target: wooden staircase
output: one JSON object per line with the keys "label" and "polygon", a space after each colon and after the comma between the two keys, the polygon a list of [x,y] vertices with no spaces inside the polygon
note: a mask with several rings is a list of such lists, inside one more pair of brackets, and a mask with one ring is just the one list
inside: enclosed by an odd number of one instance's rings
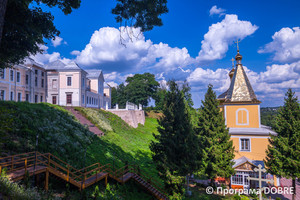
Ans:
{"label": "wooden staircase", "polygon": [[134,165],[126,165],[119,169],[113,171],[110,164],[103,165],[99,163],[96,163],[82,169],[77,169],[50,153],[29,152],[27,153],[0,158],[0,175],[3,168],[6,169],[7,174],[11,180],[16,181],[23,179],[28,175],[30,176],[42,173],[45,173],[46,177],[45,186],[45,190],[48,190],[49,174],[50,173],[82,190],[94,184],[103,179],[105,179],[105,184],[107,184],[108,176],[118,182],[123,184],[132,179],[141,186],[158,199],[162,200],[166,200],[168,199],[161,183],[157,182],[140,170],[138,166]]}

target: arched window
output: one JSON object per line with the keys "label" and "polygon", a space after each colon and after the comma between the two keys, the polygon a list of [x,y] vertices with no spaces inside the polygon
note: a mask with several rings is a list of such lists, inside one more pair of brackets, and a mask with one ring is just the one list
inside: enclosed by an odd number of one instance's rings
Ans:
{"label": "arched window", "polygon": [[249,125],[249,114],[248,110],[244,108],[241,108],[237,110],[236,113],[236,125]]}

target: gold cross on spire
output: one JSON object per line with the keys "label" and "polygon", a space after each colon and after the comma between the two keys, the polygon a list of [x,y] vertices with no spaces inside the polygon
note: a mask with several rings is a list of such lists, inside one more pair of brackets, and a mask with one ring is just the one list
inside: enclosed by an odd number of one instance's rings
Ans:
{"label": "gold cross on spire", "polygon": [[232,63],[232,67],[234,68],[234,58],[231,59]]}
{"label": "gold cross on spire", "polygon": [[239,53],[239,43],[241,42],[238,38],[236,42],[235,42],[237,45],[237,50]]}

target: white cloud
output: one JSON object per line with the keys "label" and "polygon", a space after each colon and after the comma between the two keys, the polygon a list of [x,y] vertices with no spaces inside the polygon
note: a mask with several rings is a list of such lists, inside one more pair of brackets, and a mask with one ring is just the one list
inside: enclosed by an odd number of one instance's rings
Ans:
{"label": "white cloud", "polygon": [[228,50],[228,45],[232,44],[235,40],[239,39],[243,40],[246,37],[254,33],[258,28],[256,25],[252,25],[250,21],[243,21],[239,20],[237,15],[225,15],[225,18],[220,22],[213,24],[209,27],[209,31],[204,35],[204,39],[202,42],[201,49],[197,58],[198,61],[209,61],[223,58]]}
{"label": "white cloud", "polygon": [[[63,38],[59,37],[60,36],[55,36],[55,38],[51,40],[52,45],[55,47],[56,47],[62,44]],[[64,44],[68,44],[65,42],[64,40]]]}
{"label": "white cloud", "polygon": [[293,62],[300,59],[300,28],[298,27],[294,27],[293,29],[289,28],[283,28],[272,36],[273,41],[267,44],[262,48],[257,52],[259,53],[272,53],[274,52],[273,60],[275,61],[286,62]]}
{"label": "white cloud", "polygon": [[218,16],[224,15],[226,10],[221,8],[217,8],[217,6],[215,5],[213,6],[212,7],[209,12],[210,14],[210,16],[215,15],[220,15]]}
{"label": "white cloud", "polygon": [[[143,33],[141,33],[139,29],[127,27],[127,29],[121,26],[121,33],[117,28],[105,27],[94,32],[90,40],[89,44],[86,45],[85,49],[80,52],[71,52],[78,55],[76,59],[78,63],[91,68],[100,65],[104,69],[108,71],[117,71],[121,72],[128,71],[136,71],[142,68],[145,69],[153,69],[157,71],[169,71],[175,69],[180,66],[184,67],[191,62],[191,59],[186,48],[173,48],[166,44],[161,43],[155,44],[150,40],[145,40]],[[121,35],[122,39],[119,39]]]}
{"label": "white cloud", "polygon": [[44,45],[40,45],[39,48],[43,50],[43,53],[38,53],[35,55],[28,56],[37,62],[42,64],[46,64],[46,63],[55,61],[56,60],[61,59],[60,53],[56,52],[54,52],[50,54],[49,54],[47,50],[48,50],[48,47]]}
{"label": "white cloud", "polygon": [[70,52],[71,55],[75,55],[76,56],[80,55],[80,51],[76,50],[72,50],[74,51]]}

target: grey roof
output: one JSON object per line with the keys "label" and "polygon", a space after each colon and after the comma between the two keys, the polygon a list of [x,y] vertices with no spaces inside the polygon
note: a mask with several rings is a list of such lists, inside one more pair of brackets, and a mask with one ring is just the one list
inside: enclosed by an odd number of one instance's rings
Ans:
{"label": "grey roof", "polygon": [[25,65],[33,65],[43,68],[45,68],[43,65],[37,62],[31,58],[29,58],[29,57],[25,59],[24,62]]}
{"label": "grey roof", "polygon": [[54,61],[50,63],[49,62],[46,66],[45,64],[45,69],[49,70],[58,69],[63,69],[66,65],[66,64],[59,60],[55,60],[57,61]]}
{"label": "grey roof", "polygon": [[85,71],[89,74],[87,74],[87,78],[99,78],[100,74],[101,76],[102,70],[87,70]]}
{"label": "grey roof", "polygon": [[269,136],[269,134],[277,136],[276,135],[278,134],[272,130],[271,129],[270,127],[263,125],[262,124],[260,128],[229,128],[229,134],[232,135],[254,135],[265,136]]}
{"label": "grey roof", "polygon": [[50,63],[45,66],[45,69],[48,70],[58,70],[62,71],[67,70],[82,70],[78,65],[78,64],[73,61],[67,64],[61,61],[62,60],[57,60],[55,61]]}
{"label": "grey roof", "polygon": [[235,164],[231,167],[235,168],[247,162],[248,162],[256,166],[258,166],[260,163],[264,169],[265,165],[264,167],[264,162],[260,160],[252,160],[244,156],[243,156],[238,159],[236,159],[234,160]]}

